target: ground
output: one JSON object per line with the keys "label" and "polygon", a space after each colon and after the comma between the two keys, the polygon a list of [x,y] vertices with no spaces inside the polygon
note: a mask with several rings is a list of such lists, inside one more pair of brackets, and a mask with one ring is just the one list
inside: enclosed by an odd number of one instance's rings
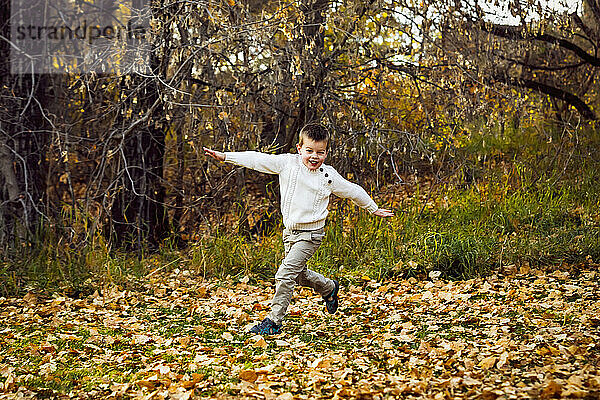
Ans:
{"label": "ground", "polygon": [[274,285],[245,277],[239,280],[205,280],[186,271],[176,270],[165,276],[151,275],[127,291],[107,284],[92,295],[79,299],[30,293],[22,298],[0,298],[3,325],[0,329],[0,398],[88,398],[185,399],[189,398],[308,399],[320,398],[349,399],[453,399],[600,398],[600,289],[598,264],[546,272],[523,267],[484,278],[461,281],[403,279],[379,282],[367,279],[342,285],[340,311],[333,317],[324,313],[322,299],[306,288],[297,292],[281,335],[266,338],[244,334],[248,327],[266,315]]}

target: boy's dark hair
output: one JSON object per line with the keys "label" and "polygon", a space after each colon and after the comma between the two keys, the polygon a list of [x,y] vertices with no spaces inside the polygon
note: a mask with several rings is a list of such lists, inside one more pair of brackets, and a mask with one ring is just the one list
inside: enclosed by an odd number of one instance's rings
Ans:
{"label": "boy's dark hair", "polygon": [[299,134],[299,145],[302,146],[304,138],[308,138],[316,142],[329,142],[329,132],[327,128],[322,125],[315,123],[311,123],[304,126],[301,130]]}

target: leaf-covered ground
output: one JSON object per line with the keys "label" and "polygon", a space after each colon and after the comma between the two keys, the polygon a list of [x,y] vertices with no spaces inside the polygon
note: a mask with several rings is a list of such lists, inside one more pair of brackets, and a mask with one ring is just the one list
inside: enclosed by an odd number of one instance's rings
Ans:
{"label": "leaf-covered ground", "polygon": [[283,335],[267,338],[244,334],[249,325],[265,316],[273,290],[272,283],[205,281],[178,269],[166,277],[150,277],[134,291],[107,287],[84,299],[27,294],[24,298],[0,298],[0,398],[94,398],[185,399],[194,397],[272,399],[366,399],[409,398],[445,399],[600,398],[600,290],[598,264],[579,271],[546,273],[525,269],[513,274],[457,282],[402,280],[379,283],[367,280],[343,287],[341,311],[333,317],[324,314],[321,299],[305,288],[296,294]]}

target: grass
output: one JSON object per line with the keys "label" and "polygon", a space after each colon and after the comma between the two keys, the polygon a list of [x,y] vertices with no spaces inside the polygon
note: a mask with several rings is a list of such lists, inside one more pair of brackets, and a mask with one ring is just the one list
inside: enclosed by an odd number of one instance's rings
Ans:
{"label": "grass", "polygon": [[[327,276],[337,276],[347,283],[368,279],[382,280],[392,276],[423,277],[431,270],[440,270],[443,278],[462,279],[485,275],[499,268],[575,264],[600,260],[600,163],[584,154],[595,154],[599,143],[594,132],[579,132],[580,136],[587,135],[589,142],[562,155],[559,150],[572,147],[557,144],[564,135],[553,133],[554,142],[548,142],[531,128],[507,129],[504,136],[475,126],[468,142],[454,150],[454,156],[463,159],[475,178],[467,182],[458,175],[431,191],[423,179],[399,200],[378,199],[379,203],[395,209],[396,217],[384,220],[371,216],[347,202],[336,202],[332,207],[323,243],[309,264]],[[234,228],[203,237],[185,250],[179,250],[166,244],[158,253],[140,256],[112,251],[99,233],[87,246],[76,248],[61,243],[59,235],[47,235],[35,246],[24,249],[9,261],[0,261],[0,295],[38,290],[61,291],[73,296],[89,294],[104,283],[133,284],[141,277],[178,268],[189,269],[204,276],[236,281],[248,276],[255,280],[272,280],[283,255],[280,226],[272,234],[262,237],[242,236]],[[66,213],[65,225],[88,219]]]}
{"label": "grass", "polygon": [[353,220],[349,232],[339,231],[335,213],[328,228],[327,237],[312,263],[322,265],[325,272],[354,276],[366,274],[378,280],[395,274],[423,273],[431,270],[440,270],[445,278],[462,279],[484,275],[501,266],[530,264],[539,266],[580,263],[600,259],[600,226],[596,200],[599,193],[599,184],[574,187],[540,184],[530,188],[525,185],[513,188],[501,182],[488,181],[463,190],[452,188],[444,192],[446,198],[423,213],[412,204],[401,205],[399,217],[385,224],[361,213]]}

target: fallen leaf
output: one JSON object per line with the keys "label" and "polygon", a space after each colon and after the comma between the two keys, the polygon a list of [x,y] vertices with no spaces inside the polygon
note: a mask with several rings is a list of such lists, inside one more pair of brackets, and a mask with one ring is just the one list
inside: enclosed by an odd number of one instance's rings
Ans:
{"label": "fallen leaf", "polygon": [[294,398],[293,394],[289,392],[286,392],[281,394],[276,397],[276,400],[293,400]]}
{"label": "fallen leaf", "polygon": [[209,290],[208,286],[204,285],[202,286],[200,286],[197,290],[197,294],[199,298],[208,298],[209,296]]}
{"label": "fallen leaf", "polygon": [[187,390],[194,388],[197,383],[196,381],[181,381],[180,383],[181,387],[185,388]]}
{"label": "fallen leaf", "polygon": [[318,368],[330,368],[331,366],[331,360],[325,357],[320,357],[322,358],[318,358],[312,362],[311,367],[315,369]]}
{"label": "fallen leaf", "polygon": [[546,399],[548,398],[552,398],[558,396],[560,396],[562,392],[562,385],[554,380],[552,380],[548,382],[547,383],[542,391],[541,396],[541,397]]}
{"label": "fallen leaf", "polygon": [[147,388],[148,389],[153,390],[159,383],[159,381],[141,380],[139,380],[134,383],[138,385],[138,386]]}
{"label": "fallen leaf", "polygon": [[268,364],[268,365],[261,367],[259,367],[256,371],[257,374],[271,374],[278,365],[276,364]]}
{"label": "fallen leaf", "polygon": [[497,362],[496,367],[500,369],[505,366],[508,360],[510,355],[509,354],[507,351],[504,351],[500,356]]}
{"label": "fallen leaf", "polygon": [[492,356],[485,358],[477,365],[480,367],[487,370],[488,369],[492,368],[495,364],[497,359],[495,356]]}
{"label": "fallen leaf", "polygon": [[37,301],[37,296],[32,292],[28,292],[23,298],[23,299],[27,304],[32,305],[36,304],[38,300]]}
{"label": "fallen leaf", "polygon": [[132,344],[137,345],[142,345],[147,343],[151,341],[153,339],[149,336],[140,334],[136,334],[138,335],[133,335],[132,340]]}
{"label": "fallen leaf", "polygon": [[255,341],[252,346],[255,347],[264,348],[268,347],[268,345],[266,341],[262,337]]}
{"label": "fallen leaf", "polygon": [[244,381],[250,382],[254,382],[257,380],[258,376],[257,372],[253,370],[241,370],[239,374],[239,378]]}

